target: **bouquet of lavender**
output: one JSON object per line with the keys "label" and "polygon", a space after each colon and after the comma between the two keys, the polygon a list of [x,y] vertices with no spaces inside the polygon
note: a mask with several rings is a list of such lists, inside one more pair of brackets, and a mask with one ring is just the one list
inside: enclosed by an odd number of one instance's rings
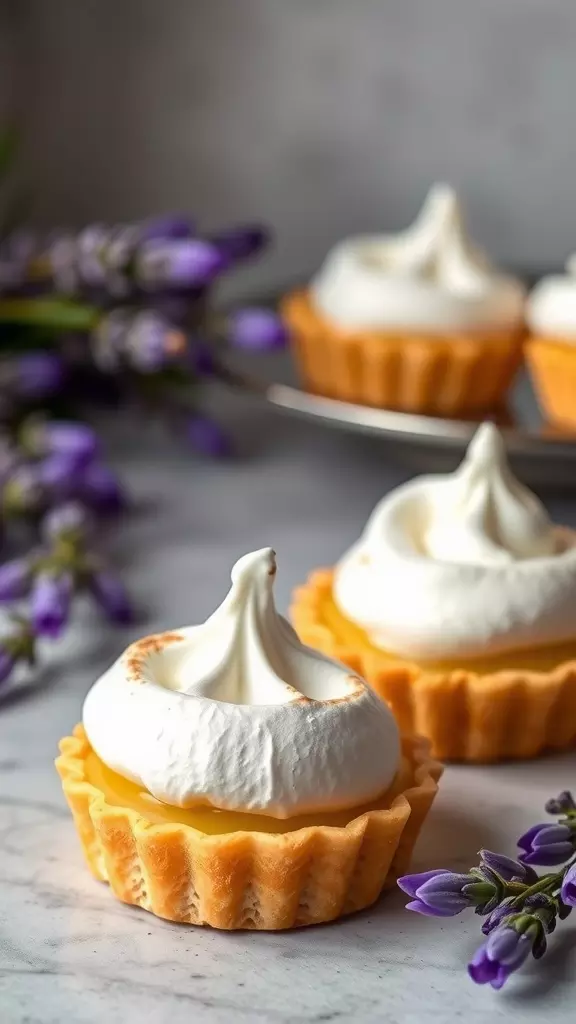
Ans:
{"label": "bouquet of lavender", "polygon": [[[220,277],[262,252],[269,238],[261,225],[246,225],[202,237],[188,216],[167,216],[136,224],[92,225],[78,232],[58,231],[41,237],[14,225],[10,215],[0,226],[0,496],[5,554],[19,538],[17,554],[0,565],[0,602],[9,608],[0,640],[0,685],[7,680],[20,660],[33,660],[37,637],[59,638],[68,620],[75,595],[88,591],[111,621],[125,624],[132,617],[128,595],[95,546],[97,520],[124,507],[121,483],[101,460],[95,432],[79,419],[95,396],[136,402],[166,419],[192,447],[212,456],[227,453],[231,443],[218,424],[198,407],[202,380],[224,373],[220,354],[226,344],[249,350],[272,349],[285,343],[284,326],[270,309],[245,308],[223,315],[213,310],[212,291]],[[0,135],[0,177],[7,175],[15,147],[12,131]],[[25,541],[14,524],[26,521]]]}
{"label": "bouquet of lavender", "polygon": [[[576,802],[568,791],[546,803],[546,811],[557,819],[555,823],[536,824],[517,841],[522,852],[518,861],[486,850],[480,851],[480,864],[464,874],[438,869],[422,873],[405,875],[397,880],[400,888],[412,898],[406,909],[429,916],[445,918],[454,916],[469,908],[486,918],[481,930],[487,937],[468,965],[468,972],[473,981],[500,989],[512,973],[519,969],[530,955],[539,960],[547,950],[547,936],[555,930],[557,922],[565,919],[576,904]],[[538,875],[532,865],[551,867],[561,865],[557,870]]]}

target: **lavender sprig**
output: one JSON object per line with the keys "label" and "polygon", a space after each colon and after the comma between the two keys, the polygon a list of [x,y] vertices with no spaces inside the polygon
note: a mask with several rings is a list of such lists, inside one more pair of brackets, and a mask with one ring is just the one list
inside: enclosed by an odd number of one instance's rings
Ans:
{"label": "lavender sprig", "polygon": [[[470,908],[486,918],[481,930],[487,937],[468,964],[468,972],[473,981],[500,989],[530,956],[538,960],[546,953],[548,935],[555,930],[558,921],[564,920],[576,904],[576,802],[566,790],[557,798],[547,801],[546,810],[561,819],[554,824],[540,824],[532,827],[517,842],[522,852],[518,861],[503,855],[484,850],[480,851],[480,863],[464,874],[442,869],[406,875],[398,879],[398,886],[411,897],[407,909],[432,917],[452,917]],[[563,864],[562,869],[538,876],[532,864],[547,866]]]}

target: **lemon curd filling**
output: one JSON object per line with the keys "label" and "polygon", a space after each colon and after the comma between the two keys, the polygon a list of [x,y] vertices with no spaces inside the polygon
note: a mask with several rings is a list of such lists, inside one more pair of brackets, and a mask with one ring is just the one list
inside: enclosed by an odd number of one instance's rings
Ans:
{"label": "lemon curd filling", "polygon": [[103,793],[107,803],[113,806],[134,810],[154,824],[176,823],[188,825],[208,835],[218,835],[241,831],[248,831],[281,834],[289,833],[305,827],[322,825],[342,827],[367,811],[389,808],[394,798],[410,784],[410,769],[407,761],[403,760],[392,786],[378,798],[367,804],[339,811],[302,815],[285,819],[274,818],[270,816],[223,810],[205,806],[187,809],[170,806],[158,800],[143,787],[126,779],[106,766],[92,749],[86,759],[86,776],[88,781]]}
{"label": "lemon curd filling", "polygon": [[344,616],[337,606],[330,592],[323,600],[322,611],[324,620],[339,641],[356,649],[363,649],[377,654],[383,663],[388,660],[391,668],[399,663],[412,664],[417,668],[432,672],[448,672],[458,670],[463,670],[480,675],[491,675],[496,672],[510,670],[517,671],[522,670],[548,672],[565,663],[576,659],[576,640],[561,644],[517,650],[490,657],[461,659],[457,661],[416,661],[384,650],[373,644],[364,630]]}

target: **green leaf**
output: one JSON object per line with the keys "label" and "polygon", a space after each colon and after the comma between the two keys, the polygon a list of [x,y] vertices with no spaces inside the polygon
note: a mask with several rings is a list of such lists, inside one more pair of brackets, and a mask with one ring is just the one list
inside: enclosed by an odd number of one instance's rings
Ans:
{"label": "green leaf", "polygon": [[37,326],[59,331],[72,330],[87,331],[94,328],[100,315],[99,310],[91,306],[68,300],[52,298],[37,298],[33,299],[0,299],[0,324],[4,323]]}
{"label": "green leaf", "polygon": [[18,132],[14,123],[4,127],[0,132],[0,177],[4,176],[11,168],[16,152],[18,145]]}

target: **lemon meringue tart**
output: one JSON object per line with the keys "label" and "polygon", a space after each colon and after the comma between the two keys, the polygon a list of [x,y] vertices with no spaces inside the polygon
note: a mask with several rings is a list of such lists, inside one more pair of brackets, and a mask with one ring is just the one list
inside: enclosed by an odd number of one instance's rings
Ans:
{"label": "lemon meringue tart", "polygon": [[565,275],[548,275],[536,285],[529,297],[527,307],[527,320],[529,334],[526,350],[527,362],[542,411],[549,422],[572,430],[576,429],[576,253],[567,262]]}
{"label": "lemon meringue tart", "polygon": [[345,401],[407,412],[444,416],[475,416],[501,404],[522,357],[524,288],[520,281],[499,271],[468,238],[456,192],[444,184],[432,187],[421,213],[412,227],[396,235],[367,235],[343,240],[332,250],[309,286],[286,295],[281,308],[292,335],[295,358],[305,385],[312,392]]}
{"label": "lemon meringue tart", "polygon": [[512,476],[502,438],[494,424],[486,423],[478,429],[462,465],[454,474],[420,477],[389,493],[374,510],[362,535],[333,570],[319,570],[295,593],[291,616],[301,639],[359,671],[390,705],[404,734],[420,733],[432,739],[432,754],[444,760],[486,761],[531,757],[549,748],[566,748],[576,741],[576,532],[551,523],[541,502]]}
{"label": "lemon meringue tart", "polygon": [[421,739],[402,740],[392,713],[364,681],[345,666],[303,645],[273,604],[274,555],[270,548],[240,558],[232,572],[232,587],[221,607],[202,625],[172,631],[136,641],[93,687],[85,700],[82,725],[61,742],[57,766],[90,870],[96,878],[109,883],[116,897],[169,920],[224,928],[282,929],[327,921],[367,906],[406,869],[417,836],[437,790],[440,766],[429,759],[429,745]]}

